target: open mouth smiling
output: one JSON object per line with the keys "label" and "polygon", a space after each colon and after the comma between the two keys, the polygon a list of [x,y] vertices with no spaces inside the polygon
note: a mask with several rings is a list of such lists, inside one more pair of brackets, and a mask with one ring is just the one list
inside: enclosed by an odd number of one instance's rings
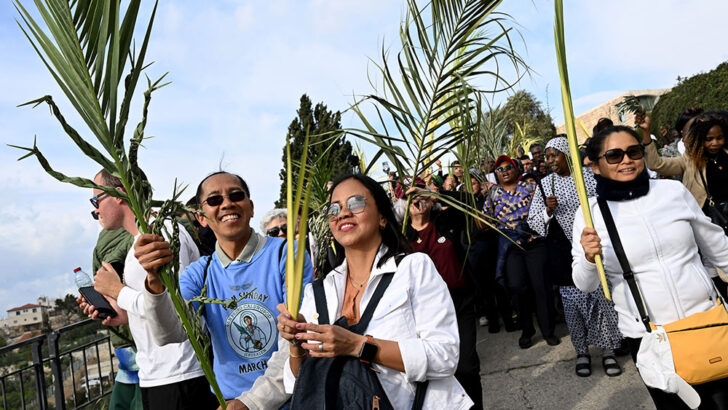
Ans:
{"label": "open mouth smiling", "polygon": [[220,221],[224,223],[229,222],[234,222],[240,219],[240,215],[236,213],[230,213],[232,214],[227,214],[222,216],[220,219]]}

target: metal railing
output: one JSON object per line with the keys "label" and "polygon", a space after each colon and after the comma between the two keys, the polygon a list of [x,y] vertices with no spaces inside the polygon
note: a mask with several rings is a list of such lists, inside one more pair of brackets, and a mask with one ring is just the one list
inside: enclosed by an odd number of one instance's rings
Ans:
{"label": "metal railing", "polygon": [[[111,342],[108,334],[99,334],[100,325],[89,319],[57,329],[46,335],[37,336],[18,343],[0,348],[0,358],[5,366],[0,369],[0,386],[1,402],[4,410],[19,409],[79,409],[92,405],[111,393],[114,379],[114,368]],[[4,362],[12,355],[27,357],[29,348],[31,363],[26,365],[27,360],[18,369]],[[102,352],[107,348],[108,356],[104,359],[104,367],[109,369],[105,375],[102,369]],[[88,339],[79,343],[79,339]]]}

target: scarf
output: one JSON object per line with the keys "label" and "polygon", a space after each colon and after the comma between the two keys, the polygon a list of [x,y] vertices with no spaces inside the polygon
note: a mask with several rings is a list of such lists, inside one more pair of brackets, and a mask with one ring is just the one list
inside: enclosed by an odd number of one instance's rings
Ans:
{"label": "scarf", "polygon": [[604,198],[609,201],[622,201],[634,199],[646,195],[649,191],[649,176],[645,167],[642,172],[634,179],[630,181],[617,181],[606,178],[599,175],[594,175],[596,182],[596,192],[598,197]]}

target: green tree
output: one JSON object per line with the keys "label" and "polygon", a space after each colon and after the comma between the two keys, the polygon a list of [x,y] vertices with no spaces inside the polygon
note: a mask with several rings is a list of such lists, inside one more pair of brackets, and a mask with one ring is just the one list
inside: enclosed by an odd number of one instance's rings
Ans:
{"label": "green tree", "polygon": [[7,342],[4,337],[0,334],[0,347],[3,347],[7,345]]}
{"label": "green tree", "polygon": [[555,135],[555,127],[551,115],[542,108],[540,103],[532,93],[521,89],[508,98],[503,110],[503,114],[506,118],[508,134],[513,135],[520,129],[529,137],[535,137],[541,140],[547,140],[551,138]]}
{"label": "green tree", "polygon": [[[288,131],[291,137],[291,158],[301,158],[302,148],[307,130],[310,138],[308,158],[319,158],[322,152],[328,148],[330,143],[316,144],[321,141],[332,137],[334,132],[341,128],[341,112],[332,112],[321,102],[314,107],[309,97],[305,93],[300,100],[300,105],[296,116],[289,126]],[[342,137],[334,142],[329,156],[333,170],[331,174],[332,180],[343,174],[352,172],[353,166],[350,160],[352,155],[352,145]],[[274,205],[278,208],[286,208],[286,155],[284,146],[282,157],[283,166],[279,174],[281,185],[279,198]],[[294,165],[293,181],[297,181],[298,171]]]}
{"label": "green tree", "polygon": [[707,111],[712,110],[728,110],[728,62],[724,62],[711,71],[686,78],[678,77],[678,83],[672,90],[660,97],[651,113],[652,121],[652,134],[659,135],[660,126],[673,127],[678,116],[685,108],[700,107]]}
{"label": "green tree", "polygon": [[77,296],[71,294],[67,294],[64,298],[60,298],[55,300],[55,308],[58,312],[62,312],[68,322],[74,319],[80,319],[82,312],[76,300]]}

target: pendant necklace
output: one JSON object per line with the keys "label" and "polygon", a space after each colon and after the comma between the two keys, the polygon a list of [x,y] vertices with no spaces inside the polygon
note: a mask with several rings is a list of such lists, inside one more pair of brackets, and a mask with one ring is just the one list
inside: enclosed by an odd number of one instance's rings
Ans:
{"label": "pendant necklace", "polygon": [[348,275],[349,280],[350,282],[354,287],[363,288],[366,283],[366,281],[362,282],[361,284],[357,284],[352,278],[351,275]]}

